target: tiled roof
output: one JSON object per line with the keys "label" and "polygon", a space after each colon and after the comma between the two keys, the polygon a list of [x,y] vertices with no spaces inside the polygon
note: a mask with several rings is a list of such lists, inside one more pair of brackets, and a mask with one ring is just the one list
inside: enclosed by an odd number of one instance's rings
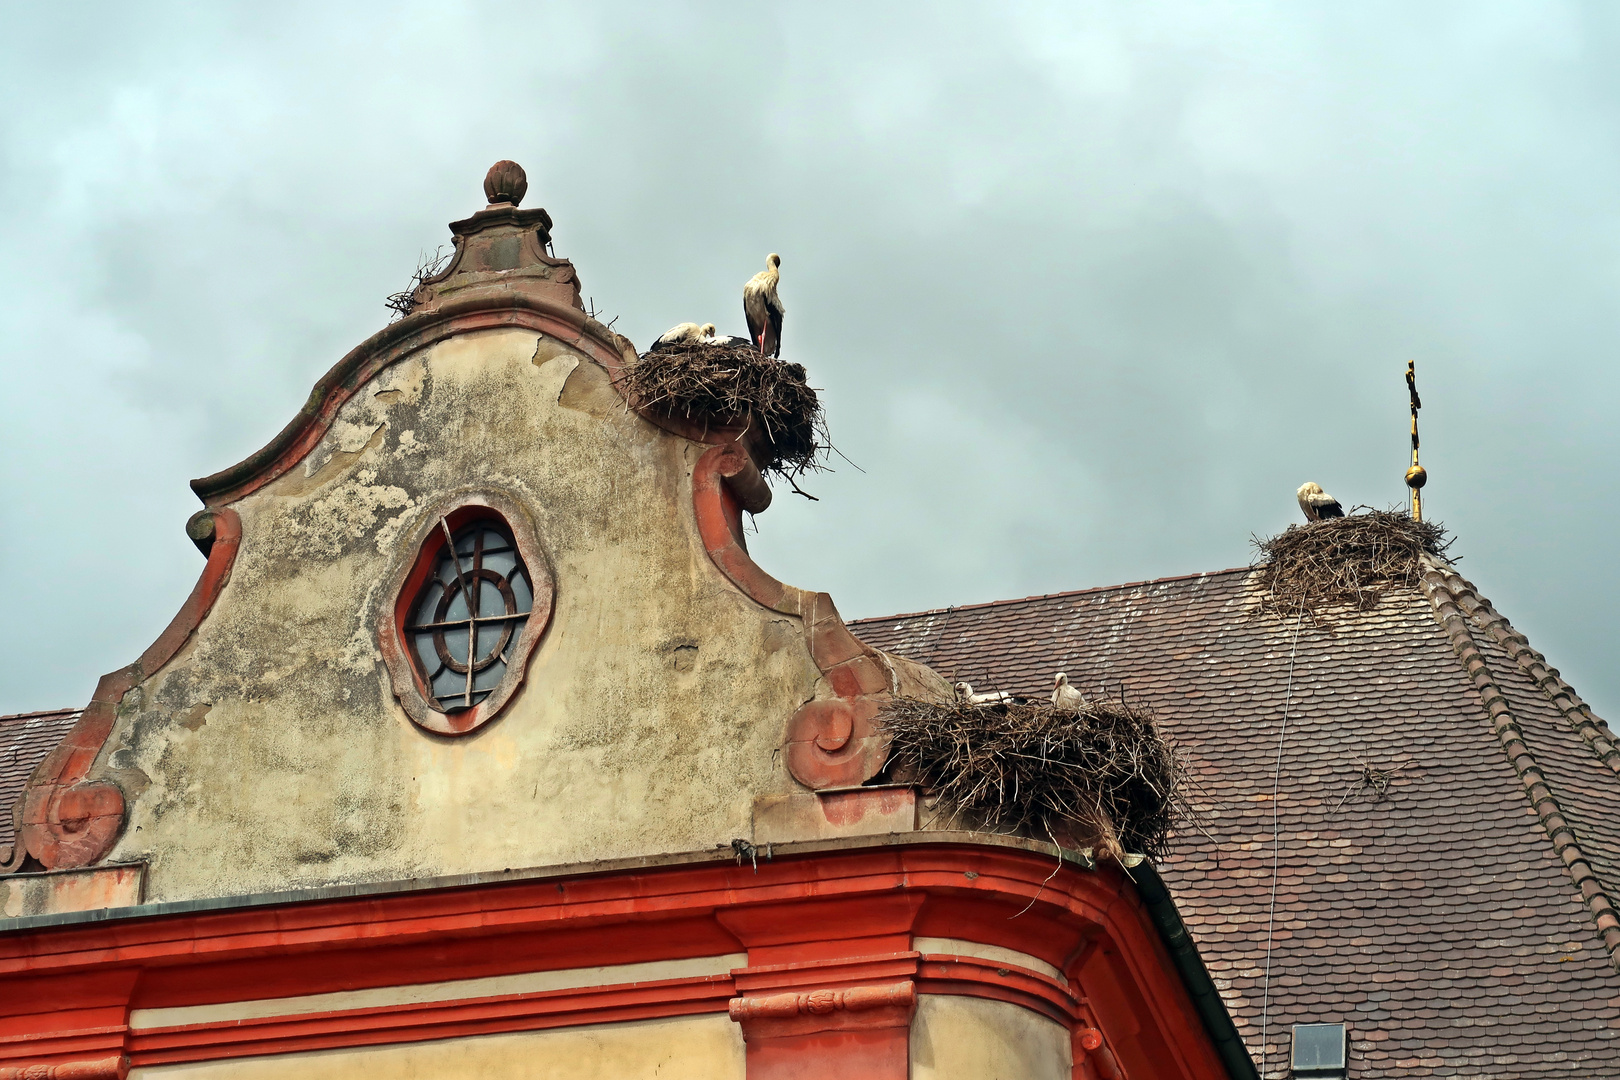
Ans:
{"label": "tiled roof", "polygon": [[15,826],[12,811],[28,779],[41,760],[57,745],[79,716],[81,709],[65,709],[0,716],[0,862],[4,861],[15,841]]}
{"label": "tiled roof", "polygon": [[[854,622],[851,628],[874,646],[928,663],[948,678],[1033,696],[1048,693],[1054,671],[1066,670],[1075,686],[1150,704],[1188,757],[1205,820],[1182,836],[1161,870],[1253,1055],[1269,1077],[1286,1077],[1289,1030],[1294,1023],[1345,1021],[1351,1030],[1351,1076],[1620,1077],[1620,918],[1620,743],[1541,656],[1454,569],[1437,564],[1424,577],[1421,591],[1398,591],[1370,612],[1333,612],[1323,626],[1255,614],[1244,569]],[[9,812],[34,768],[71,728],[79,709],[0,716],[0,806]],[[0,857],[14,840],[11,813],[0,813]],[[1273,808],[1278,814],[1273,878]]]}
{"label": "tiled roof", "polygon": [[1610,957],[1620,933],[1610,902],[1620,878],[1620,757],[1611,734],[1535,651],[1451,568],[1436,564],[1416,590],[1399,590],[1369,612],[1332,612],[1324,626],[1296,623],[1254,613],[1246,569],[856,622],[851,629],[874,646],[928,663],[949,679],[1031,695],[1048,694],[1058,669],[1089,694],[1101,688],[1151,706],[1188,758],[1207,821],[1181,836],[1161,871],[1256,1062],[1269,1077],[1286,1077],[1291,1024],[1344,1021],[1351,1031],[1351,1077],[1620,1077],[1620,979]]}

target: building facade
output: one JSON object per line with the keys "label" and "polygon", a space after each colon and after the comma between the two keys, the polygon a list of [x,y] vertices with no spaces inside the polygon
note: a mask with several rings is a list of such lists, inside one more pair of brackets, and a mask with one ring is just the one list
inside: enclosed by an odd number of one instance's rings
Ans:
{"label": "building facade", "polygon": [[933,668],[852,635],[828,597],[777,582],[749,558],[740,518],[770,505],[748,417],[706,425],[661,414],[626,396],[621,375],[636,349],[583,311],[575,267],[551,253],[549,215],[521,207],[523,176],[504,162],[485,181],[489,206],[453,226],[454,261],[414,292],[406,315],[341,359],[277,438],[243,463],[192,483],[205,506],[186,526],[206,561],[195,590],[163,635],[133,664],[103,678],[83,711],[10,718],[12,826],[0,889],[0,1077],[480,1076],[1209,1078],[1253,1075],[1244,1046],[1158,875],[1034,840],[933,828],[912,787],[881,782],[887,747],[873,717],[891,696],[946,700],[952,691]]}

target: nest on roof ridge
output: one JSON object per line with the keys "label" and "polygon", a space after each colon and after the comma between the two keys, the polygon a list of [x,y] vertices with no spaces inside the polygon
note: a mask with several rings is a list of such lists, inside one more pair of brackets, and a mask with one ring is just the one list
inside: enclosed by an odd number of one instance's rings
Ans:
{"label": "nest on roof ridge", "polygon": [[806,470],[817,470],[831,448],[823,410],[815,390],[807,385],[804,367],[761,355],[755,348],[710,342],[686,342],[651,350],[623,368],[622,386],[641,407],[708,426],[756,425],[758,465],[762,472],[773,472],[790,480]]}
{"label": "nest on roof ridge", "polygon": [[1261,557],[1255,568],[1262,593],[1259,609],[1283,617],[1306,615],[1315,620],[1323,607],[1341,606],[1367,611],[1395,587],[1417,587],[1425,555],[1442,556],[1453,541],[1439,523],[1413,520],[1405,511],[1360,507],[1348,516],[1289,526],[1284,532],[1265,540],[1252,539]]}
{"label": "nest on roof ridge", "polygon": [[875,722],[890,738],[890,776],[928,789],[947,823],[1057,842],[1069,847],[1090,846],[1120,861],[1129,853],[1159,859],[1165,853],[1171,829],[1185,816],[1184,771],[1176,749],[1163,737],[1149,711],[1117,701],[1097,699],[1072,712],[1043,704],[1008,703],[984,705],[894,698],[882,705]]}

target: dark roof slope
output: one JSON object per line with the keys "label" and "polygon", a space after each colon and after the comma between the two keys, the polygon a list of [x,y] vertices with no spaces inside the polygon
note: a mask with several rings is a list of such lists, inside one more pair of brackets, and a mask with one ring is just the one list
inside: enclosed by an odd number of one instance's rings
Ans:
{"label": "dark roof slope", "polygon": [[83,710],[65,709],[0,716],[0,862],[4,861],[15,841],[15,826],[12,811],[29,777],[40,761],[61,741]]}
{"label": "dark roof slope", "polygon": [[1207,821],[1182,836],[1161,871],[1253,1056],[1269,1076],[1286,1076],[1291,1024],[1346,1021],[1351,1034],[1351,1076],[1620,1076],[1620,978],[1610,960],[1620,935],[1607,904],[1620,875],[1620,785],[1612,736],[1535,652],[1449,566],[1435,565],[1418,590],[1398,591],[1369,612],[1330,612],[1331,627],[1254,614],[1247,570],[1239,570],[856,622],[851,628],[871,645],[931,664],[946,678],[1031,695],[1048,693],[1058,669],[1088,694],[1105,690],[1151,706],[1188,756]]}

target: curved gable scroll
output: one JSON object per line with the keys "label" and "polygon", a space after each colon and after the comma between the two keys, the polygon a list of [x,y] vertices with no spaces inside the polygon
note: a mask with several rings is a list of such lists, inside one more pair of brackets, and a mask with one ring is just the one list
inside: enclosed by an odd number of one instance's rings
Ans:
{"label": "curved gable scroll", "polygon": [[580,350],[612,372],[624,361],[624,352],[635,353],[633,345],[574,306],[551,297],[506,289],[484,288],[409,315],[367,339],[346,355],[316,383],[300,412],[266,446],[234,466],[190,482],[193,490],[208,507],[227,505],[249,495],[294,467],[321,442],[343,405],[382,370],[417,351],[454,336],[488,329],[519,328],[541,332]]}
{"label": "curved gable scroll", "polygon": [[91,701],[66,737],[41,763],[29,781],[14,813],[18,822],[16,846],[0,867],[0,874],[17,872],[30,854],[49,871],[92,866],[111,850],[123,832],[126,803],[122,790],[110,781],[89,779],[90,773],[116,721],[118,706],[124,695],[173,659],[207,615],[229,579],[241,539],[241,522],[234,510],[202,510],[187,523],[187,533],[207,555],[207,563],[194,589],[170,624],[135,663],[101,677]]}
{"label": "curved gable scroll", "polygon": [[702,541],[711,560],[738,588],[763,607],[802,618],[811,655],[831,693],[802,704],[789,721],[784,760],[795,779],[814,790],[859,785],[876,776],[886,764],[889,740],[873,723],[882,701],[897,693],[943,700],[951,695],[943,679],[923,665],[883,653],[859,640],[849,631],[828,594],[809,592],[780,582],[756,564],[746,550],[741,523],[742,511],[756,512],[769,502],[769,490],[744,443],[728,440],[712,447],[699,459],[693,474],[694,511]]}
{"label": "curved gable scroll", "polygon": [[[551,620],[556,580],[531,516],[515,496],[493,489],[472,489],[438,500],[421,513],[389,577],[392,600],[378,618],[377,636],[394,695],[413,723],[436,734],[454,736],[468,734],[498,716],[523,684],[530,658]],[[499,551],[500,564],[481,565],[483,538],[495,533],[511,540],[513,552]],[[435,686],[435,674],[464,677],[466,691],[461,701]],[[451,545],[470,532],[478,535],[466,556],[451,554]],[[498,607],[480,612],[479,595],[497,599]],[[521,577],[516,598],[507,579]],[[431,612],[423,616],[424,600]]]}

